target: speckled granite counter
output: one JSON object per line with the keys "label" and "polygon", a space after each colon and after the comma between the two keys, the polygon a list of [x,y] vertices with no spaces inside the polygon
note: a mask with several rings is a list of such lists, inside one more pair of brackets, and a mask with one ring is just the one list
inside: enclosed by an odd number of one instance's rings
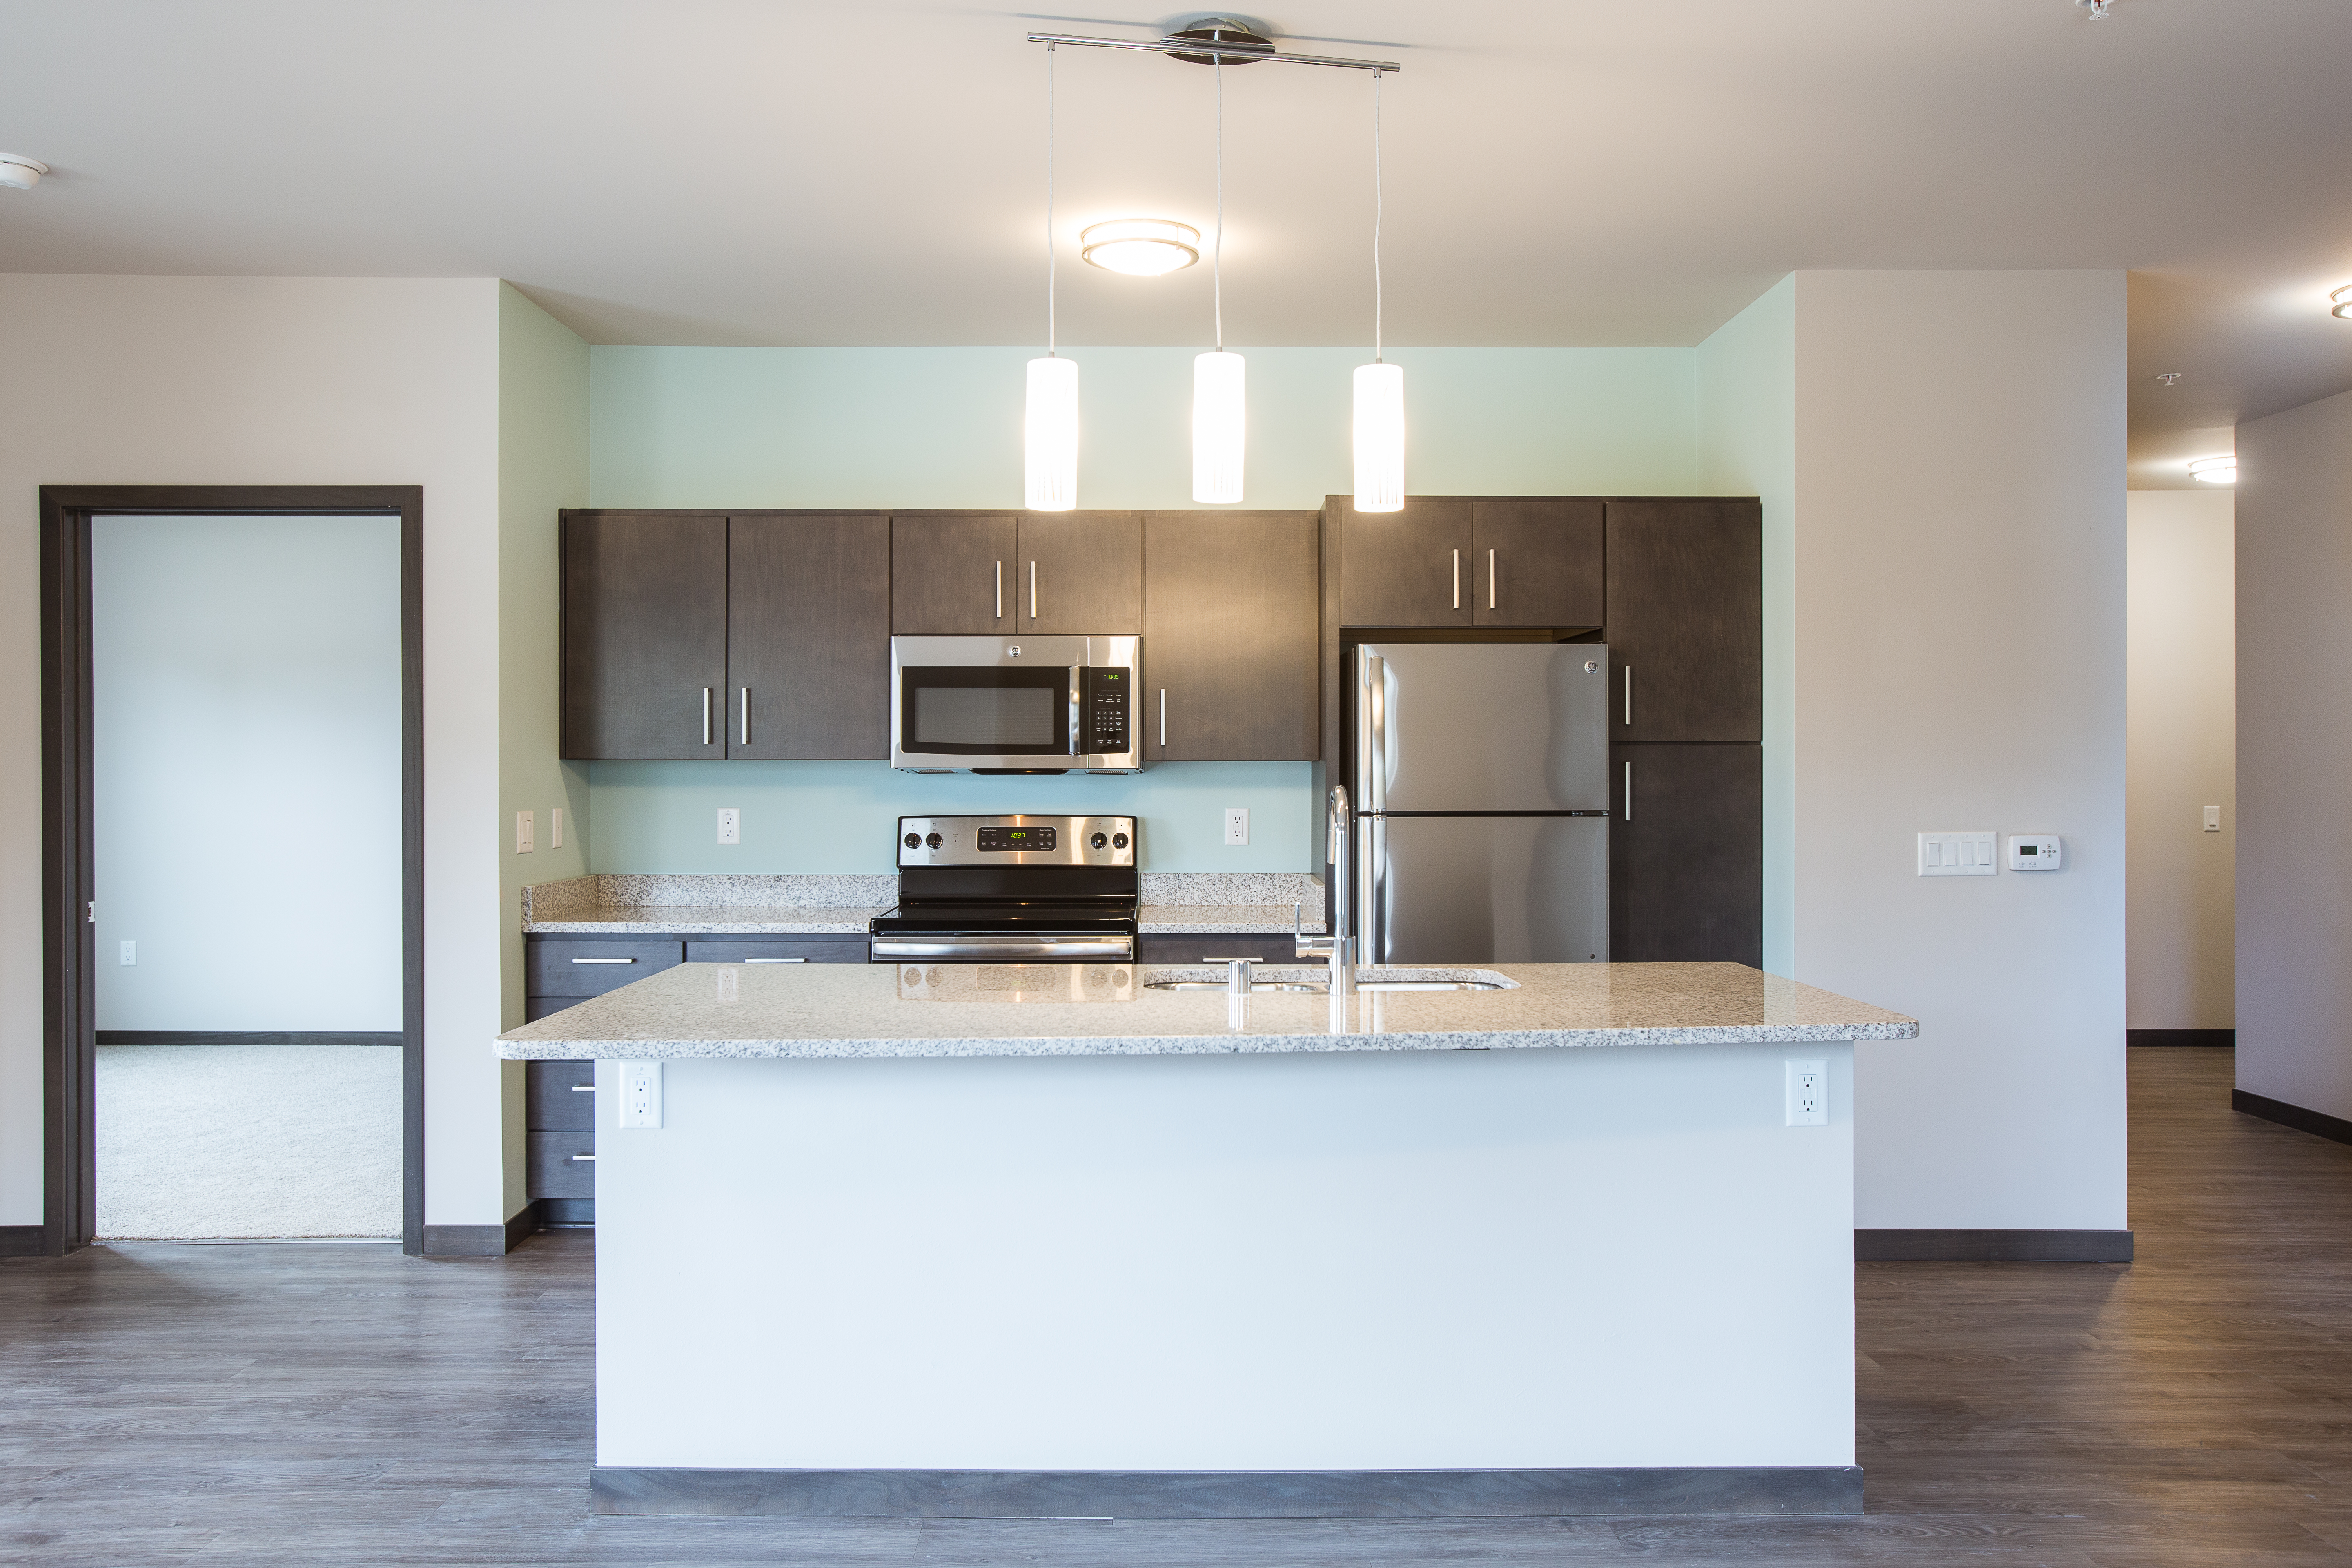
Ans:
{"label": "speckled granite counter", "polygon": [[[896,901],[896,879],[888,874],[777,874],[772,875],[587,876],[523,889],[522,928],[528,933],[608,933],[764,934],[864,933],[870,920]],[[1143,873],[1139,926],[1142,933],[1278,933],[1291,931],[1295,901],[1303,907],[1303,930],[1322,931],[1323,883],[1304,873]]]}
{"label": "speckled granite counter", "polygon": [[[1364,993],[1347,1034],[1330,1032],[1324,995],[1265,991],[1249,997],[1241,1026],[1230,1024],[1224,993],[1150,990],[1150,978],[1215,978],[1215,972],[1123,965],[858,965],[759,968],[690,963],[668,970],[499,1037],[499,1055],[520,1058],[805,1058],[1139,1056],[1255,1053],[1432,1051],[1704,1044],[1769,1044],[1916,1037],[1916,1020],[1734,963],[1498,965],[1475,970],[1412,970],[1412,977],[1502,980],[1504,988],[1486,992]],[[1265,969],[1265,978],[1318,976],[1318,970]]]}

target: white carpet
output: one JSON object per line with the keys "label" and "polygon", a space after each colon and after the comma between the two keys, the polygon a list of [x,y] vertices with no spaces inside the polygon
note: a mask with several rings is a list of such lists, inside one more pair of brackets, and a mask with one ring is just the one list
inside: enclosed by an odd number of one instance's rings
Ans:
{"label": "white carpet", "polygon": [[100,1239],[399,1237],[402,1220],[401,1049],[395,1047],[116,1045],[96,1047],[97,1228]]}

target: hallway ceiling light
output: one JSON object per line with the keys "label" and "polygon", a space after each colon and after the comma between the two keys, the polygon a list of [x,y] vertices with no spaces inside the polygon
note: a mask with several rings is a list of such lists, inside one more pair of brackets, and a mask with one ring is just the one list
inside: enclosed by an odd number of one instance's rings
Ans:
{"label": "hallway ceiling light", "polygon": [[2232,455],[2192,460],[2188,466],[2192,478],[2202,482],[2216,484],[2233,484],[2237,476],[2237,458]]}
{"label": "hallway ceiling light", "polygon": [[1159,277],[1197,263],[1201,235],[1195,227],[1171,220],[1140,218],[1112,220],[1088,226],[1080,234],[1082,259],[1099,268],[1131,276]]}
{"label": "hallway ceiling light", "polygon": [[2329,297],[2332,305],[2331,315],[2342,319],[2352,319],[2352,284],[2332,291]]}
{"label": "hallway ceiling light", "polygon": [[0,186],[28,191],[36,187],[43,175],[50,172],[48,164],[19,154],[0,153]]}

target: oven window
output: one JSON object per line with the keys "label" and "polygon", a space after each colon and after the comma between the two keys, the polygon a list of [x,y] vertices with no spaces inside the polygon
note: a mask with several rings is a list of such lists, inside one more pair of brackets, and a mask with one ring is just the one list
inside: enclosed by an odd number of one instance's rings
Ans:
{"label": "oven window", "polygon": [[1053,755],[1069,752],[1068,672],[1061,668],[1003,669],[985,668],[913,667],[901,670],[903,688],[901,751],[928,753]]}

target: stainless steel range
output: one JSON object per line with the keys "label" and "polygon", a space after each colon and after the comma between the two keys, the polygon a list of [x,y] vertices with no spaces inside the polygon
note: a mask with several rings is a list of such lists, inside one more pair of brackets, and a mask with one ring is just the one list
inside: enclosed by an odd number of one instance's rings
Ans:
{"label": "stainless steel range", "polygon": [[946,963],[1098,963],[1132,961],[1137,949],[1138,821],[1132,816],[902,816],[898,832],[898,902],[869,923],[869,960],[879,963],[913,960]]}

